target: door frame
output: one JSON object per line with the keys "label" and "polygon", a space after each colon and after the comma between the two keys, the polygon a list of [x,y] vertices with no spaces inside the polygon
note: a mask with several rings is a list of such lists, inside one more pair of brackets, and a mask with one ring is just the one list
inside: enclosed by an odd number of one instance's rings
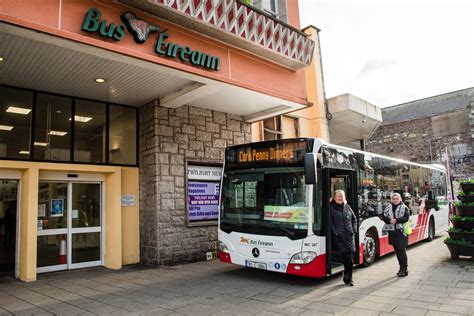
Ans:
{"label": "door frame", "polygon": [[[326,168],[322,168],[322,190],[323,208],[325,216],[326,238],[326,272],[328,276],[333,274],[331,266],[331,228],[329,202],[331,196],[330,192],[331,182],[330,180],[332,176],[338,174],[350,176],[350,192],[346,198],[349,204],[353,210],[356,216],[358,227],[359,227],[358,209],[357,184],[357,174],[354,170],[348,169]],[[355,246],[354,263],[360,263],[358,254],[359,252],[359,232],[357,231],[355,235]]]}
{"label": "door frame", "polygon": [[[66,234],[66,247],[67,263],[65,264],[55,265],[43,267],[36,267],[38,273],[43,273],[57,271],[71,270],[88,267],[101,266],[104,264],[105,244],[105,183],[104,175],[88,174],[81,175],[79,179],[75,178],[70,178],[67,173],[59,172],[42,172],[39,177],[38,184],[42,182],[48,182],[67,183],[67,228],[56,229],[52,230],[38,231],[37,236],[58,235]],[[96,184],[100,184],[100,226],[88,228],[72,228],[72,199],[73,183]],[[100,260],[78,263],[72,263],[72,235],[82,233],[95,233],[100,232]]]}
{"label": "door frame", "polygon": [[20,235],[21,237],[20,231],[21,227],[20,223],[21,215],[21,171],[16,170],[4,169],[0,169],[0,180],[13,180],[18,181],[17,186],[17,195],[16,216],[15,223],[16,227],[15,246],[15,253],[14,274],[15,278],[19,278],[19,271],[20,249],[19,250],[20,242]]}

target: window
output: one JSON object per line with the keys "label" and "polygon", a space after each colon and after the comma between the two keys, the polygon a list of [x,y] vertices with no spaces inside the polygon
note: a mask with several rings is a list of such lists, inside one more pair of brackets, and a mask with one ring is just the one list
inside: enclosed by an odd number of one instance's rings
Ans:
{"label": "window", "polygon": [[39,160],[70,161],[71,159],[70,149],[71,145],[71,133],[72,99],[70,98],[47,94],[38,94],[37,97],[35,112],[34,152],[34,159]]}
{"label": "window", "polygon": [[136,164],[136,160],[137,144],[136,139],[137,135],[136,114],[136,110],[133,108],[123,107],[125,106],[110,105],[109,124],[109,163],[116,164],[129,164],[133,165]]}
{"label": "window", "polygon": [[286,23],[287,21],[287,16],[286,1],[284,0],[262,0],[260,1],[253,1],[253,5],[265,12]]}
{"label": "window", "polygon": [[271,14],[275,16],[278,16],[277,0],[262,0],[262,10]]}
{"label": "window", "polygon": [[6,87],[0,87],[0,158],[30,159],[30,147],[31,127],[32,113],[33,93],[28,91]]}
{"label": "window", "polygon": [[104,103],[81,100],[76,100],[75,106],[74,153],[74,161],[78,162],[105,163],[105,148],[106,126],[106,107]]}
{"label": "window", "polygon": [[263,120],[263,140],[273,140],[282,139],[281,122],[281,116],[275,116],[277,117],[268,118]]}
{"label": "window", "polygon": [[0,85],[0,159],[12,159],[42,161],[81,162],[102,164],[137,165],[137,157],[138,151],[137,138],[138,134],[137,129],[138,110],[132,107],[110,104],[39,92],[23,89],[13,88]]}

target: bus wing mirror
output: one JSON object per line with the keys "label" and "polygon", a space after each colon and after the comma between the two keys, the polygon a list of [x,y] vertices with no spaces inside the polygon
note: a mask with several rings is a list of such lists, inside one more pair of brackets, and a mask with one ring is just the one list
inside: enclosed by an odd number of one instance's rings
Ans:
{"label": "bus wing mirror", "polygon": [[306,153],[304,156],[305,179],[305,183],[308,184],[316,184],[316,154],[312,153]]}

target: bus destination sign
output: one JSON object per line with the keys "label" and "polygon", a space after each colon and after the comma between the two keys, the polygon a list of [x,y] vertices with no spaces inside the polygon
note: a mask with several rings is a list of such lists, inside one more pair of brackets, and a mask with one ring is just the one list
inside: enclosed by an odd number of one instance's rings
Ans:
{"label": "bus destination sign", "polygon": [[304,154],[310,151],[308,140],[304,139],[298,139],[294,140],[273,141],[235,146],[231,147],[226,150],[226,162],[227,168],[229,165],[241,166],[269,164],[284,165],[295,165],[303,162]]}

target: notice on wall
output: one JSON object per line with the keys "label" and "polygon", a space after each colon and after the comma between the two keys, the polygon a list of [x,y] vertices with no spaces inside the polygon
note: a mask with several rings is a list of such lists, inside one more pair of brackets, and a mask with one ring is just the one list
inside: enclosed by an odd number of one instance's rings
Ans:
{"label": "notice on wall", "polygon": [[51,199],[51,217],[62,217],[64,213],[64,200],[62,199]]}
{"label": "notice on wall", "polygon": [[188,203],[189,221],[217,220],[219,212],[218,213],[219,197],[219,182],[199,181],[188,181]]}
{"label": "notice on wall", "polygon": [[129,194],[127,195],[122,195],[121,200],[121,205],[126,207],[127,206],[135,206],[135,195]]}
{"label": "notice on wall", "polygon": [[187,172],[188,170],[188,180],[205,180],[220,181],[222,174],[222,167],[212,166],[192,165],[188,165]]}
{"label": "notice on wall", "polygon": [[38,207],[38,217],[45,217],[46,215],[46,204],[39,204]]}
{"label": "notice on wall", "polygon": [[72,212],[72,219],[78,219],[79,215],[79,211],[77,209],[73,209]]}

